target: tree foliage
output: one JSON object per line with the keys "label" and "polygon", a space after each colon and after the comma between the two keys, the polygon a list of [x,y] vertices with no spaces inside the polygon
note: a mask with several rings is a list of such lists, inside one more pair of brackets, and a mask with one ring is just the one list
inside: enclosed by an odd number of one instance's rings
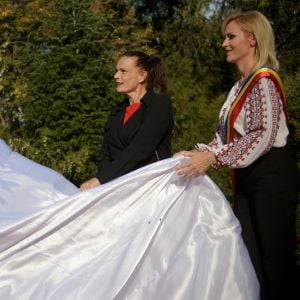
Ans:
{"label": "tree foliage", "polygon": [[[50,2],[40,0],[37,6],[37,1],[28,1],[14,7],[14,14],[21,14],[20,18],[31,24],[29,29],[21,32],[19,36],[13,36],[16,40],[6,57],[10,58],[16,55],[19,63],[12,65],[22,71],[20,76],[17,72],[11,82],[21,82],[24,91],[15,108],[10,109],[12,115],[18,113],[18,126],[3,126],[2,130],[10,136],[10,140],[14,147],[29,157],[35,160],[58,170],[74,182],[78,183],[84,179],[91,176],[96,170],[103,133],[103,125],[111,109],[120,98],[114,91],[113,78],[115,59],[119,51],[129,46],[138,47],[147,47],[147,36],[151,34],[151,30],[147,32],[139,30],[135,23],[133,12],[130,8],[124,13],[113,10],[117,2],[109,1],[67,0],[63,2],[54,0]],[[15,121],[8,113],[6,103],[17,103],[8,92],[4,90],[3,95],[9,99],[1,101],[3,114],[10,122]],[[47,12],[40,18],[34,18],[42,7],[48,7]],[[124,19],[125,26],[119,28],[120,16]],[[13,21],[12,26],[18,26]],[[14,86],[8,84],[9,89]],[[14,88],[16,95],[18,90]]]}
{"label": "tree foliage", "polygon": [[[173,142],[173,152],[183,149],[192,149],[197,142],[209,142],[213,137],[219,110],[231,86],[237,78],[234,68],[225,61],[222,47],[221,22],[231,10],[260,10],[271,20],[275,34],[278,56],[281,66],[281,74],[285,83],[290,119],[292,144],[300,145],[299,128],[299,45],[299,1],[239,0],[154,0],[26,0],[22,1],[2,0],[0,4],[0,135],[16,149],[30,158],[59,171],[75,183],[80,183],[96,171],[105,120],[112,108],[122,97],[115,93],[113,78],[116,60],[119,53],[129,49],[140,49],[163,56],[168,69],[169,92],[175,107],[175,126]],[[226,170],[209,173],[226,194],[230,195],[230,179]]]}

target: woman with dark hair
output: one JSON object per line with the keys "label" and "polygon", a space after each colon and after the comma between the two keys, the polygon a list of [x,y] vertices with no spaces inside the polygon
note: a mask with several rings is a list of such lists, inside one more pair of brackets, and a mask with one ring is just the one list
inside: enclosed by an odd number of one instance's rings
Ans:
{"label": "woman with dark hair", "polygon": [[163,94],[159,94],[154,90],[165,91],[167,86],[164,65],[162,60],[159,56],[149,55],[140,51],[127,51],[120,56],[117,63],[114,77],[117,87],[117,92],[124,94],[128,97],[112,112],[105,126],[105,131],[103,140],[101,157],[98,175],[83,183],[80,187],[83,190],[95,187],[141,167],[159,160],[167,158],[171,156],[170,144],[173,125],[173,118],[172,105],[169,97]]}

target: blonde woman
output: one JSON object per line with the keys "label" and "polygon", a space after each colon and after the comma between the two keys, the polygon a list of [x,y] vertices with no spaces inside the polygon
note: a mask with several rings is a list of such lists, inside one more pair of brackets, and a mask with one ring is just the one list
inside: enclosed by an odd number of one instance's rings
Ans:
{"label": "blonde woman", "polygon": [[298,273],[295,256],[296,243],[295,222],[296,207],[298,199],[298,173],[295,160],[288,145],[288,134],[287,117],[285,97],[281,80],[277,72],[279,65],[275,55],[274,37],[271,25],[264,15],[257,11],[251,12],[240,12],[232,14],[224,21],[222,29],[224,37],[223,47],[226,53],[227,62],[235,64],[240,74],[240,78],[233,86],[220,112],[218,128],[214,140],[207,145],[199,144],[195,148],[199,151],[182,151],[177,153],[191,158],[177,166],[178,174],[188,177],[197,176],[203,173],[212,165],[219,167],[227,166],[231,169],[235,192],[234,211],[242,226],[242,236],[247,247],[261,285],[261,293],[262,299],[300,299],[288,295],[295,292]]}

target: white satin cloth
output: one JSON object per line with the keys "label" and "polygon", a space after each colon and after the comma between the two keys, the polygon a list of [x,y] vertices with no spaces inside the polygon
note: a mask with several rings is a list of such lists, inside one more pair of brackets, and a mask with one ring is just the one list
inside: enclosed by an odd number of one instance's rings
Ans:
{"label": "white satin cloth", "polygon": [[259,286],[256,276],[240,234],[241,228],[224,196],[207,175],[188,180],[177,175],[173,168],[185,158],[180,157],[167,159],[142,168],[96,188],[82,192],[58,173],[40,165],[11,150],[4,142],[0,139],[0,300],[7,300],[159,300],[250,300],[259,299]]}

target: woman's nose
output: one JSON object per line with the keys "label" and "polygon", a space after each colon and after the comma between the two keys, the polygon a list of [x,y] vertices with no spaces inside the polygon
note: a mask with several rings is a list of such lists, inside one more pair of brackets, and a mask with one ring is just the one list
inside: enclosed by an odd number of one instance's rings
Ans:
{"label": "woman's nose", "polygon": [[222,47],[225,48],[228,44],[227,39],[225,38],[222,44]]}

